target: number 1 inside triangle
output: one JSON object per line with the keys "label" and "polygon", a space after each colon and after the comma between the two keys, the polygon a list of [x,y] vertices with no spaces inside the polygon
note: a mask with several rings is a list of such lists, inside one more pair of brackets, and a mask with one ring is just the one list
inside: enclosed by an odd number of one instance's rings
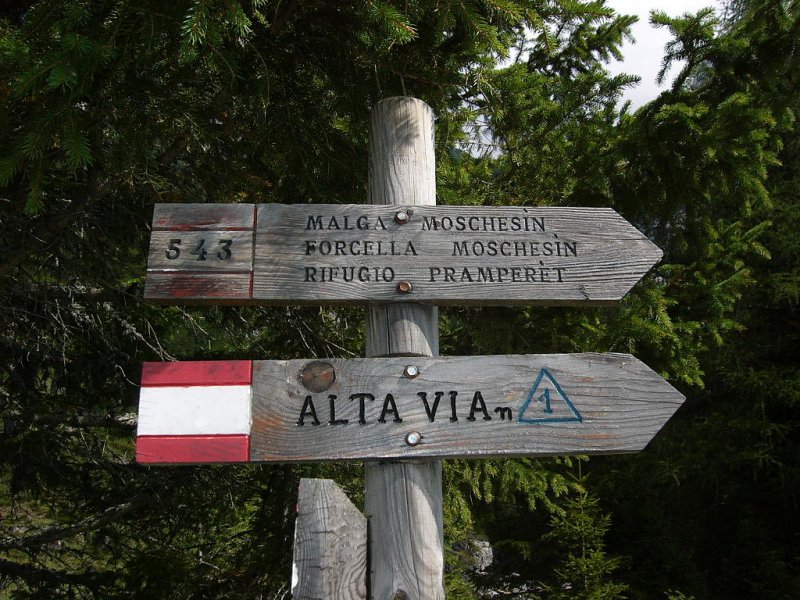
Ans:
{"label": "number 1 inside triangle", "polygon": [[582,422],[582,416],[557,381],[546,368],[541,368],[536,380],[519,412],[518,423],[533,424],[563,422]]}

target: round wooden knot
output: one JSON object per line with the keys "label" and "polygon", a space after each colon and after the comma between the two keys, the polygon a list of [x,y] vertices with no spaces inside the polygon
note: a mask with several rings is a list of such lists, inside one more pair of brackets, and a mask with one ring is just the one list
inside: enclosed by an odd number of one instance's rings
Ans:
{"label": "round wooden knot", "polygon": [[331,363],[323,361],[313,361],[304,366],[301,372],[299,378],[303,386],[310,391],[317,393],[323,392],[330,388],[336,379],[334,366]]}

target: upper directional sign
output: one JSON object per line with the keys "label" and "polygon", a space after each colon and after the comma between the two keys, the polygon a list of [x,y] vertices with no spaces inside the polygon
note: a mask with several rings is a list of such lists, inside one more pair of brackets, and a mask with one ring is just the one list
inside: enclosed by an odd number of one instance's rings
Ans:
{"label": "upper directional sign", "polygon": [[320,304],[399,302],[405,301],[436,304],[479,304],[598,305],[618,302],[661,257],[661,250],[610,208],[328,205],[159,204],[154,213],[145,298],[165,303]]}
{"label": "upper directional sign", "polygon": [[433,358],[407,357],[337,360],[242,361],[146,363],[142,378],[136,460],[146,463],[259,462],[297,462],[407,458],[516,456],[523,455],[601,454],[640,451],[682,403],[684,397],[638,359],[626,354],[557,354]]}

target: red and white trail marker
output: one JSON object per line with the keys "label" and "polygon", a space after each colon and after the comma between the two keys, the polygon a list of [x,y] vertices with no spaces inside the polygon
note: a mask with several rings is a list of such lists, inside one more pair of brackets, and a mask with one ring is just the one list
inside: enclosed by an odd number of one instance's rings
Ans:
{"label": "red and white trail marker", "polygon": [[145,363],[143,367],[136,449],[137,462],[154,464],[177,463],[187,464],[249,461],[250,448],[252,377],[252,361],[206,361],[159,363]]}

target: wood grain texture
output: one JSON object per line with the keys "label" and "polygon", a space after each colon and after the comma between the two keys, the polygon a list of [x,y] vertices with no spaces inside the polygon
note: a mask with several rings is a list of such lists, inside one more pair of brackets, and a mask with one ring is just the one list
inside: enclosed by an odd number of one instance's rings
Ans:
{"label": "wood grain texture", "polygon": [[254,237],[256,210],[253,204],[157,204],[154,209],[153,226],[148,257],[148,268],[144,294],[146,300],[163,304],[248,304],[252,296]]}
{"label": "wood grain texture", "polygon": [[367,521],[332,479],[304,479],[300,481],[297,507],[298,511],[293,549],[293,570],[292,597],[296,600],[367,600]]}
{"label": "wood grain texture", "polygon": [[407,303],[409,304],[392,304],[369,306],[367,312],[367,326],[366,353],[368,357],[401,356],[437,356],[439,352],[438,307]]}
{"label": "wood grain texture", "polygon": [[[410,206],[407,200],[403,206],[317,205],[259,205],[253,300],[268,303],[285,302],[316,303],[416,302],[434,304],[490,304],[607,305],[619,300],[661,259],[662,252],[630,224],[609,208],[527,207]],[[414,212],[407,224],[394,223],[394,215],[400,209]],[[397,291],[399,281],[410,282],[413,291],[404,294]],[[404,197],[425,197],[425,194],[400,194]],[[402,188],[400,181],[388,187]],[[478,230],[470,231],[470,222]]]}
{"label": "wood grain texture", "polygon": [[[419,165],[430,153],[420,152],[415,160],[407,159],[408,149],[403,146],[391,155],[394,166],[373,168],[396,176],[377,192],[383,202],[394,193],[403,205],[258,205],[256,221],[250,214],[249,229],[240,228],[244,220],[212,214],[214,205],[165,205],[151,240],[145,298],[158,301],[215,303],[221,300],[242,304],[324,304],[369,303],[591,305],[611,304],[622,298],[661,257],[661,251],[615,212],[608,208],[425,206],[412,204],[435,196],[435,185],[418,175],[410,176],[406,163]],[[237,284],[252,272],[252,289],[233,284],[226,274],[240,274]],[[398,210],[413,214],[405,225],[394,222]],[[244,213],[257,208],[251,205],[220,205]],[[191,252],[204,239],[205,261]],[[404,294],[398,291],[399,282],[409,282],[412,291]],[[395,139],[410,144],[411,135],[395,135]],[[185,277],[192,273],[210,274],[210,277]],[[173,239],[181,242],[170,250]],[[223,240],[231,241],[226,251]]]}
{"label": "wood grain texture", "polygon": [[[297,376],[308,361],[254,361],[252,461],[293,462],[470,457],[539,456],[633,452],[643,449],[684,400],[681,394],[631,354],[562,354],[423,358],[389,358],[330,360],[337,374],[333,385],[323,393],[312,393],[301,386]],[[302,426],[298,425],[307,395],[312,397],[319,424],[307,415]],[[442,393],[433,423],[419,394],[425,392],[431,412],[437,391]],[[421,433],[423,442],[413,448],[404,441],[409,432]],[[421,373],[414,380],[402,376],[406,364],[418,367]],[[368,393],[375,399],[364,399],[364,424],[360,423],[360,399],[352,395]],[[347,420],[347,424],[332,424],[329,395],[334,395],[335,420]],[[451,421],[451,392],[456,392],[456,421]],[[390,402],[384,411],[387,394],[393,395],[396,415]],[[487,411],[475,399],[475,392],[479,390]],[[385,423],[378,422],[383,411]]]}
{"label": "wood grain texture", "polygon": [[[211,231],[189,231],[185,232],[165,231],[152,232],[148,257],[148,272],[159,271],[202,272],[216,273],[221,272],[234,272],[251,273],[253,263],[253,231],[232,231],[215,230]],[[177,249],[181,251],[176,258],[167,258],[178,253]],[[170,251],[171,244],[176,250]]]}
{"label": "wood grain texture", "polygon": [[252,292],[252,273],[167,273],[154,271],[147,274],[144,293],[144,299],[157,304],[214,305],[238,305],[250,303]]}
{"label": "wood grain texture", "polygon": [[255,216],[253,204],[215,204],[211,203],[167,204],[155,204],[152,225],[153,230],[181,231],[202,230],[220,230],[253,229]]}
{"label": "wood grain texture", "polygon": [[[421,600],[440,600],[444,598],[444,575],[442,461],[429,461],[424,463],[382,464],[367,464],[365,468],[365,509],[370,522],[370,598],[413,598]],[[429,206],[436,203],[433,111],[423,102],[410,98],[389,98],[376,105],[371,114],[371,125],[368,192],[370,204]],[[366,356],[438,356],[438,309],[432,306],[393,304],[368,307]]]}

